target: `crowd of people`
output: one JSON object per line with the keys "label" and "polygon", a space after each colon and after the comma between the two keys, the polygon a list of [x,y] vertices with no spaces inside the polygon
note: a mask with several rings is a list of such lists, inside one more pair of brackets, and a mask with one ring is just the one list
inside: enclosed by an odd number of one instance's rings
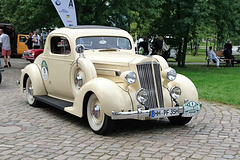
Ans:
{"label": "crowd of people", "polygon": [[137,47],[137,50],[142,52],[142,54],[146,56],[149,55],[158,55],[163,56],[167,61],[167,59],[169,55],[169,51],[168,53],[169,47],[165,42],[162,36],[159,36],[156,41],[153,42],[153,44],[150,43],[148,38],[146,37],[144,37],[144,41],[139,43]]}
{"label": "crowd of people", "polygon": [[[226,67],[229,67],[231,63],[232,66],[234,66],[234,56],[232,54],[232,45],[230,40],[227,40],[226,45],[225,43],[223,52],[224,58],[226,61]],[[209,48],[208,55],[208,59],[212,62],[217,64],[215,65],[219,68],[220,59],[221,60],[223,60],[219,58],[221,57],[216,56],[216,53],[212,50],[212,46],[210,46]]]}
{"label": "crowd of people", "polygon": [[35,31],[34,34],[31,32],[29,33],[28,38],[25,43],[28,47],[28,49],[40,49],[40,43],[41,39],[39,35],[38,36],[38,31]]}
{"label": "crowd of people", "polygon": [[[162,36],[159,36],[157,40],[153,42],[153,44],[150,43],[148,38],[146,37],[144,37],[144,41],[139,43],[137,47],[138,53],[145,55],[145,56],[150,55],[159,55],[163,57],[166,61],[169,56],[169,47],[165,42]],[[234,66],[234,57],[232,54],[232,45],[230,40],[227,40],[226,44],[224,46],[223,55],[224,53],[224,58],[226,61],[226,66],[229,67],[230,65]],[[213,48],[214,47],[210,46],[208,52],[208,59],[212,62],[217,64],[215,65],[219,68],[220,61],[221,61],[220,57],[217,56],[213,50]]]}
{"label": "crowd of people", "polygon": [[[166,59],[166,61],[169,56],[169,47],[165,42],[162,36],[159,36],[153,43],[153,44],[150,43],[148,38],[144,36],[144,41],[139,43],[137,47],[138,53],[142,52],[141,54],[146,55],[144,56],[151,55],[159,55]],[[8,35],[4,33],[2,29],[0,29],[0,46],[2,49],[2,55],[4,58],[5,65],[3,66],[6,68],[11,67],[10,56],[11,58],[11,52],[10,39]],[[38,34],[38,30],[34,31],[34,35],[32,32],[29,33],[28,38],[25,43],[27,45],[28,49],[38,49],[40,48],[40,44],[41,38]],[[233,67],[234,61],[233,63],[234,57],[232,54],[232,45],[230,40],[228,40],[226,44],[224,46],[224,52],[225,59],[231,59],[231,61],[226,61],[226,66],[230,66],[231,63]],[[211,62],[216,63],[216,66],[219,67],[219,63],[220,59],[215,53],[211,45],[209,48],[208,54],[208,58]]]}
{"label": "crowd of people", "polygon": [[[4,68],[12,67],[11,66],[11,61],[10,63],[11,53],[11,46],[10,39],[8,35],[4,33],[3,29],[0,29],[0,46],[2,49],[2,56],[4,57],[4,61],[5,63]],[[40,43],[41,39],[39,35],[37,29],[34,33],[34,34],[31,32],[29,33],[28,38],[25,43],[27,45],[28,49],[39,49],[40,47]],[[1,60],[0,63],[1,64]],[[1,65],[0,66],[1,69]]]}

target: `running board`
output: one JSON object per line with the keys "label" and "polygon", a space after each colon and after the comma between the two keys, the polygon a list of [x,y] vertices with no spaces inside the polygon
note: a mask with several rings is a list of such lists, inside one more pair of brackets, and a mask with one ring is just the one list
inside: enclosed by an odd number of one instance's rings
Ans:
{"label": "running board", "polygon": [[44,95],[42,96],[34,96],[35,99],[41,102],[45,103],[61,110],[64,110],[65,107],[69,107],[74,105],[72,104],[74,103],[66,101],[55,98],[48,96]]}

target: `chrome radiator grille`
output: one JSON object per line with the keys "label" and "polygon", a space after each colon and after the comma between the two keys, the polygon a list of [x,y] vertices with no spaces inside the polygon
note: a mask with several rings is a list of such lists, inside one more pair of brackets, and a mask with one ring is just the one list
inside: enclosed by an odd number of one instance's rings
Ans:
{"label": "chrome radiator grille", "polygon": [[160,70],[160,66],[158,63],[154,62],[146,62],[147,63],[142,63],[137,65],[138,77],[139,77],[140,87],[145,89],[148,91],[149,97],[145,104],[148,108],[159,108],[157,107],[163,108],[164,106],[162,91],[161,75]]}

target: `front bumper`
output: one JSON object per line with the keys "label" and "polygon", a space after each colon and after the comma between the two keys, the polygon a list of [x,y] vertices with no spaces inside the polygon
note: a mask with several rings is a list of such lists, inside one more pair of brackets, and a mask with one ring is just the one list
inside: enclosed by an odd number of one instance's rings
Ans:
{"label": "front bumper", "polygon": [[22,56],[23,59],[30,60],[34,60],[34,57],[28,56]]}
{"label": "front bumper", "polygon": [[124,112],[112,112],[112,118],[113,120],[120,119],[157,119],[167,117],[177,116],[188,117],[193,117],[193,116],[198,114],[200,111],[202,104],[194,101],[190,101],[186,103],[185,102],[184,106],[179,107],[163,108],[155,108],[147,110],[142,110],[142,108],[139,108],[138,111]]}

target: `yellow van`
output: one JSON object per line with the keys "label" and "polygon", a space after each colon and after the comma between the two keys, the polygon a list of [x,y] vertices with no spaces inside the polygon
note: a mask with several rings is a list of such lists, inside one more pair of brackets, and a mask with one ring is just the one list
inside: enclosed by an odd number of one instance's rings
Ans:
{"label": "yellow van", "polygon": [[25,43],[28,38],[28,35],[22,34],[18,34],[17,39],[17,53],[18,55],[22,55],[22,53],[26,50],[28,50],[28,48],[26,44]]}

